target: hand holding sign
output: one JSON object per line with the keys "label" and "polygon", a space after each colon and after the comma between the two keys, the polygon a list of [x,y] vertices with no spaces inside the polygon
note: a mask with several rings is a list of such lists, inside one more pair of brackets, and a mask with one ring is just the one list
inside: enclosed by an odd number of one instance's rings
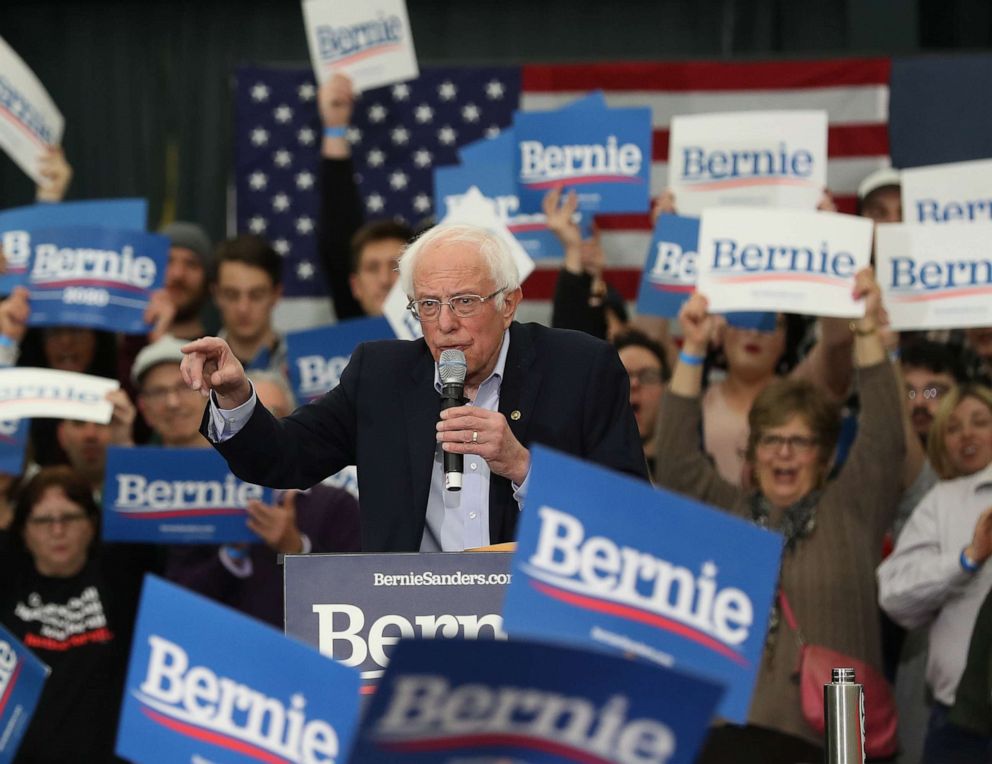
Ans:
{"label": "hand holding sign", "polygon": [[143,314],[143,320],[148,324],[152,325],[152,329],[148,334],[149,343],[155,342],[170,332],[176,313],[176,306],[166,290],[162,288],[154,291],[150,294],[148,305]]}
{"label": "hand holding sign", "polygon": [[474,407],[463,406],[443,410],[437,426],[437,440],[446,452],[477,455],[485,459],[493,473],[506,477],[518,485],[522,484],[527,475],[530,464],[530,454],[512,433],[503,414]]}
{"label": "hand holding sign", "polygon": [[234,408],[248,401],[251,396],[251,387],[242,365],[225,341],[216,337],[205,337],[185,345],[181,348],[185,356],[181,363],[180,368],[184,381],[194,390],[199,390],[205,398],[212,389],[217,395],[222,408],[229,409]]}
{"label": "hand holding sign", "polygon": [[65,158],[63,150],[60,146],[49,146],[38,162],[38,172],[43,180],[37,185],[36,201],[41,202],[61,202],[65,195],[72,178],[72,169]]}
{"label": "hand holding sign", "polygon": [[112,405],[112,410],[110,424],[110,444],[118,446],[133,446],[133,425],[136,414],[136,410],[127,393],[120,388],[107,393],[105,397]]}
{"label": "hand holding sign", "polygon": [[574,188],[563,196],[563,186],[558,186],[547,193],[542,202],[543,211],[547,219],[547,226],[557,237],[565,249],[566,259],[571,248],[578,248],[581,243],[581,233],[578,226],[573,219],[578,207],[578,198]]}
{"label": "hand holding sign", "polygon": [[294,554],[301,553],[303,549],[302,541],[296,520],[296,491],[287,491],[279,504],[272,505],[256,500],[248,502],[247,507],[249,528],[260,536],[273,551],[284,554]]}
{"label": "hand holding sign", "polygon": [[18,344],[22,341],[27,328],[27,322],[30,315],[30,307],[28,297],[28,290],[24,287],[16,287],[10,296],[0,302],[0,334]]}
{"label": "hand holding sign", "polygon": [[324,127],[345,128],[350,124],[353,107],[354,97],[351,80],[346,74],[336,73],[322,84],[318,93],[318,106],[321,119]]}

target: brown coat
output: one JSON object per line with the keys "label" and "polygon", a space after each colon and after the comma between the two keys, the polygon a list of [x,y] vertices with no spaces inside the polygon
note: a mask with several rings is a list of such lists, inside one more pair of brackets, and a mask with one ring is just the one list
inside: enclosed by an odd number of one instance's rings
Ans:
{"label": "brown coat", "polygon": [[[905,447],[900,394],[892,367],[886,362],[859,370],[860,416],[858,433],[849,455],[837,478],[828,484],[816,509],[816,529],[782,560],[781,583],[808,642],[823,645],[881,668],[881,651],[875,570],[880,561],[882,538],[893,519],[901,491],[901,474]],[[686,448],[686,444],[698,443],[701,417],[699,399],[683,397],[667,392],[662,403],[656,450],[656,484],[748,518],[750,513],[745,492],[721,479],[701,448]],[[750,723],[821,743],[822,739],[806,725],[801,712],[796,674],[798,651],[795,638],[783,621],[770,648],[766,647],[749,715]]]}

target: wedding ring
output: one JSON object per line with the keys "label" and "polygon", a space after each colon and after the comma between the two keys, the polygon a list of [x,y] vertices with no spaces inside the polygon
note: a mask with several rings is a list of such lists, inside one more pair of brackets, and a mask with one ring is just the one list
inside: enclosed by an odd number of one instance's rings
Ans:
{"label": "wedding ring", "polygon": [[475,444],[476,443],[478,443],[478,432],[473,430],[471,442]]}

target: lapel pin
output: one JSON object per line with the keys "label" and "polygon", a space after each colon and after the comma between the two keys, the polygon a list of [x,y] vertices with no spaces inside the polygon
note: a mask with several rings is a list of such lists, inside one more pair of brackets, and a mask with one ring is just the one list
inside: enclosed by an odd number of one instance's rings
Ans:
{"label": "lapel pin", "polygon": [[510,415],[510,416],[513,421],[517,421],[521,419],[521,412],[518,410],[513,410]]}

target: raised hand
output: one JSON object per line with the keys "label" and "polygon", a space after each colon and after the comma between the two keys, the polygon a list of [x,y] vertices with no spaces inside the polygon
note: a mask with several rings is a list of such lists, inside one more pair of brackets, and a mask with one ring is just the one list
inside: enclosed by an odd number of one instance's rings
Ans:
{"label": "raised hand", "polygon": [[265,504],[256,500],[249,501],[247,507],[249,528],[260,536],[265,543],[277,553],[294,554],[302,551],[302,541],[296,520],[296,491],[287,491],[283,496],[281,503],[276,505]]}
{"label": "raised hand", "polygon": [[216,394],[221,408],[226,409],[236,408],[249,400],[251,396],[251,387],[243,367],[225,340],[215,337],[205,337],[184,345],[181,349],[185,356],[180,365],[180,370],[184,380],[192,389],[199,390],[206,398],[212,389]]}
{"label": "raised hand", "polygon": [[61,146],[49,146],[46,152],[39,161],[38,169],[44,181],[37,186],[36,197],[37,201],[44,202],[59,202],[63,200],[72,178],[72,169],[66,160]]}
{"label": "raised hand", "polygon": [[716,328],[716,319],[708,310],[708,299],[697,291],[682,306],[678,317],[683,336],[683,350],[693,355],[705,355]]}

